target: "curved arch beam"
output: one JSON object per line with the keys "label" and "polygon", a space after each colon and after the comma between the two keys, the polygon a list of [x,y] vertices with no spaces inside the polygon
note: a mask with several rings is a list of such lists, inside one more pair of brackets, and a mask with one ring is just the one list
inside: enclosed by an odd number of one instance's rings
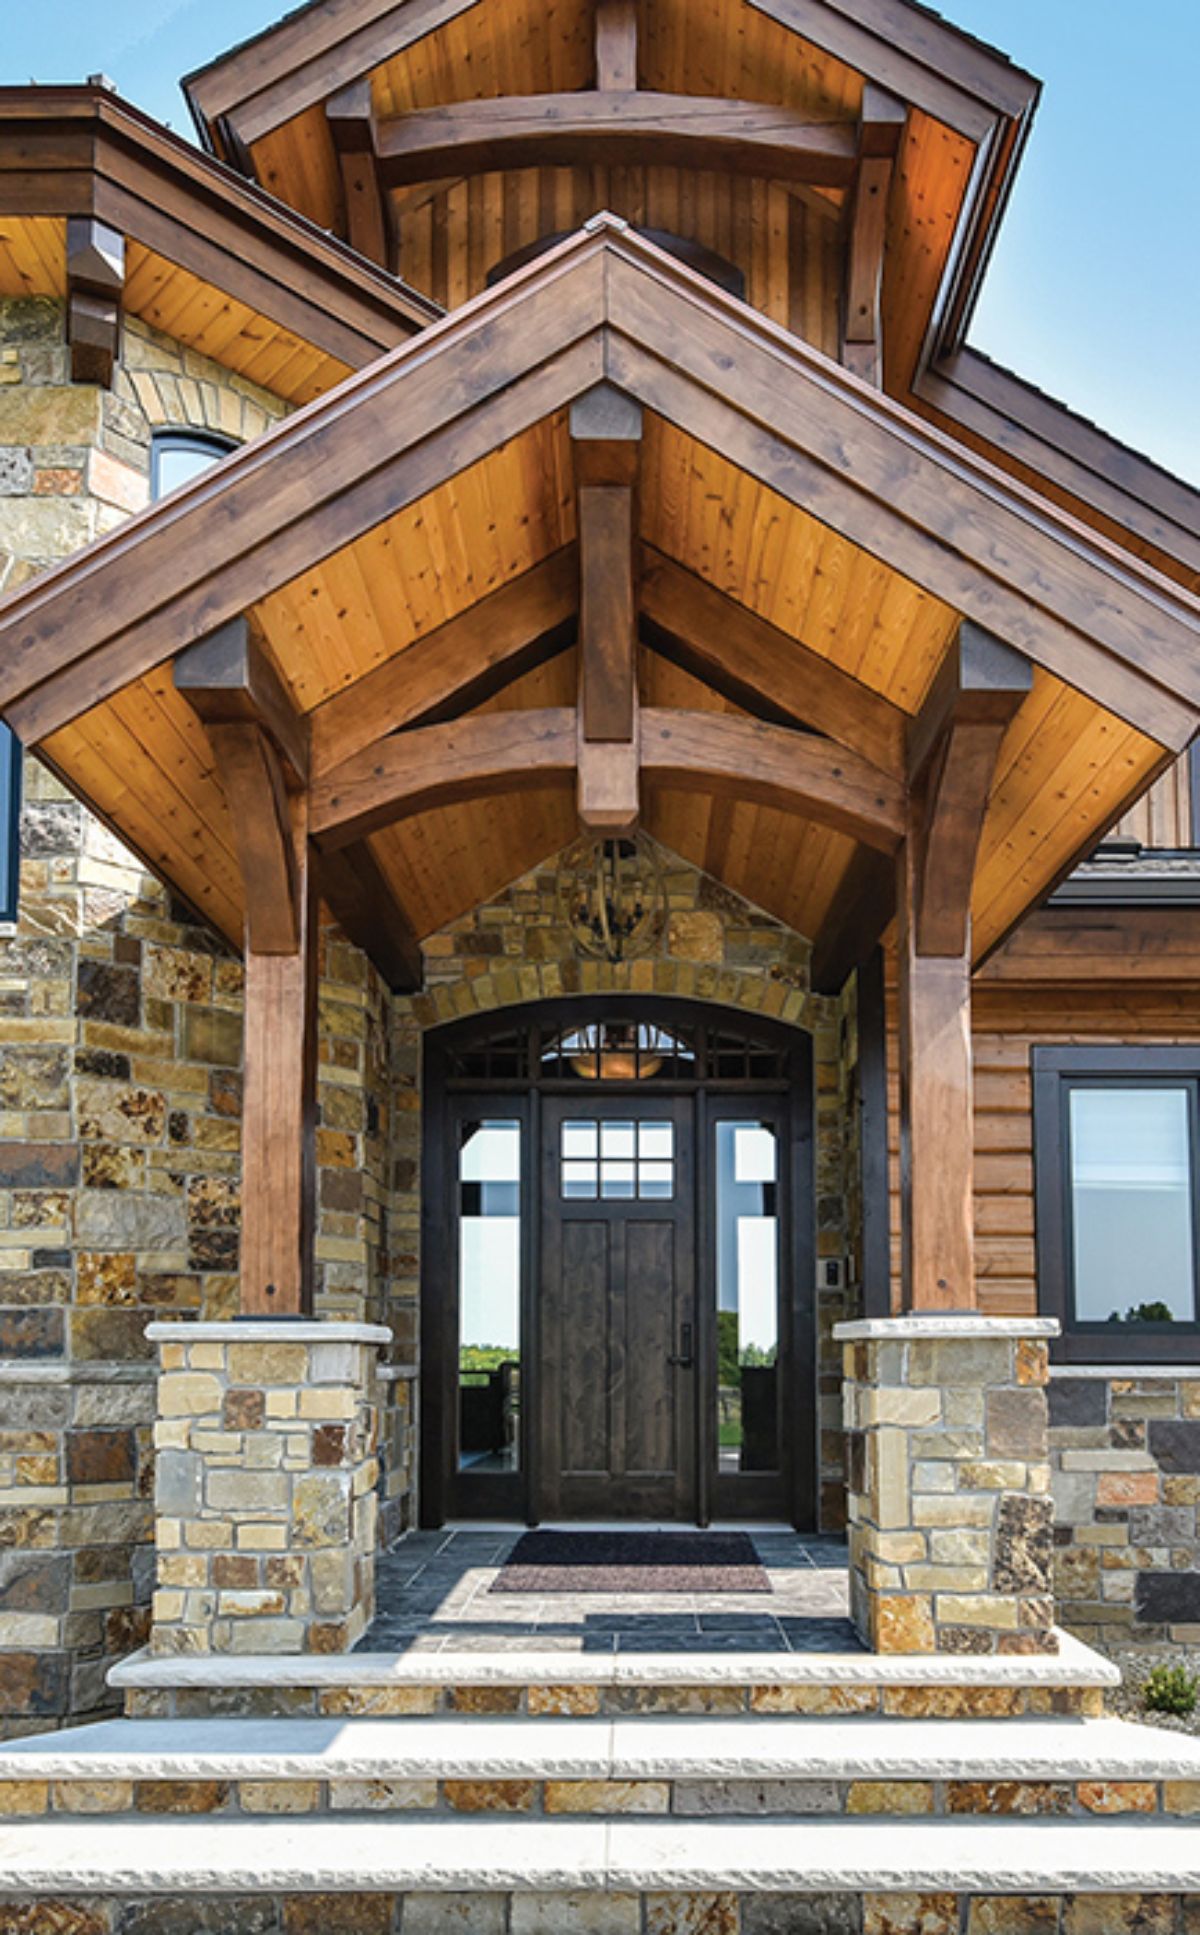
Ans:
{"label": "curved arch beam", "polygon": [[[481,715],[392,735],[329,772],[313,786],[310,826],[324,849],[335,849],[388,824],[428,809],[574,777],[577,761],[577,716],[573,707]],[[832,827],[883,852],[895,852],[904,836],[904,791],[899,782],[858,755],[812,735],[724,714],[649,708],[641,713],[641,770],[651,778],[687,788],[783,808]]]}
{"label": "curved arch beam", "polygon": [[716,168],[827,187],[849,187],[857,169],[857,127],[851,122],[814,122],[794,110],[745,101],[632,91],[553,94],[466,101],[412,112],[376,123],[374,141],[380,183],[388,190],[439,177],[547,165],[653,165]]}

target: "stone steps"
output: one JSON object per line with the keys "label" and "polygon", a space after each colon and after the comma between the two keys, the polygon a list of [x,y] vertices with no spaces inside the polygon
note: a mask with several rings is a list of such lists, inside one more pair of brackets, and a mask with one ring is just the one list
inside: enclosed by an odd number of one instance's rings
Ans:
{"label": "stone steps", "polygon": [[[826,1897],[877,1893],[935,1895],[1200,1897],[1200,1835],[1157,1821],[902,1820],[696,1821],[593,1820],[576,1822],[477,1818],[471,1821],[303,1820],[78,1821],[9,1823],[0,1828],[0,1895],[39,1901],[76,1895],[129,1899],[155,1895],[439,1894],[633,1898],[693,1895]],[[593,1906],[591,1919],[517,1920],[550,1931],[641,1927],[620,1908],[607,1923]],[[1085,1921],[1089,1933],[1139,1927],[1173,1935],[1176,1919],[1130,1920],[1127,1900],[1122,1919]],[[774,1927],[837,1931],[841,1921],[771,1923]],[[1059,1925],[1041,1917],[1004,1926],[1038,1930]],[[233,1935],[239,1924],[230,1921],[198,1924]],[[951,1922],[932,1917],[914,1925],[941,1931]],[[707,1926],[725,1931],[738,1923],[712,1919]],[[660,1928],[706,1925],[662,1921]]]}
{"label": "stone steps", "polygon": [[881,1716],[934,1719],[1013,1718],[1055,1714],[1097,1717],[1103,1710],[1105,1689],[1119,1684],[1119,1670],[1069,1635],[1058,1633],[1058,1652],[1048,1655],[879,1656],[866,1653],[698,1653],[592,1654],[549,1650],[367,1653],[325,1657],[243,1656],[156,1658],[142,1651],[112,1671],[109,1682],[125,1696],[127,1714],[144,1719],[240,1715],[247,1717],[524,1714],[533,1717],[673,1713]]}
{"label": "stone steps", "polygon": [[1200,1821],[1200,1740],[1122,1721],[928,1722],[890,1719],[824,1720],[639,1715],[616,1718],[479,1717],[467,1727],[460,1718],[115,1721],[0,1748],[0,1816],[361,1814],[764,1817],[1017,1815],[1091,1818],[1136,1815]]}

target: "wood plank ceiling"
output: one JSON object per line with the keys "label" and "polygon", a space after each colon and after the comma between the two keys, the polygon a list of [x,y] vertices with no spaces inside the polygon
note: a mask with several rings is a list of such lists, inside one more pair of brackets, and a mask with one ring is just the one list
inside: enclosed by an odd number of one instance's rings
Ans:
{"label": "wood plank ceiling", "polygon": [[[312,709],[575,539],[567,424],[557,416],[538,425],[257,605],[253,621],[300,708]],[[642,539],[914,715],[959,621],[954,611],[676,429],[649,415],[639,516]],[[173,687],[168,665],[51,737],[45,751],[227,934],[241,932],[240,890],[228,815],[203,732]],[[999,938],[1030,892],[1049,885],[1079,843],[1081,828],[1118,813],[1129,790],[1162,757],[1156,744],[1040,670],[1004,745],[983,838],[975,907],[978,944],[984,949]],[[486,899],[570,840],[575,828],[573,796],[566,786],[551,786],[425,813],[373,835],[374,852],[415,931],[423,938]],[[655,838],[804,934],[819,935],[857,850],[848,838],[776,809],[655,785],[646,795],[644,823]],[[487,701],[482,710],[572,704],[575,691],[574,653],[564,651]],[[648,705],[737,709],[652,650],[642,649],[642,689]]]}
{"label": "wood plank ceiling", "polygon": [[[132,239],[127,245],[124,311],[202,355],[208,356],[294,405],[300,405],[321,396],[351,373],[348,365],[302,339],[300,335]],[[63,298],[66,293],[66,221],[62,218],[8,216],[0,219],[0,298],[28,296]]]}

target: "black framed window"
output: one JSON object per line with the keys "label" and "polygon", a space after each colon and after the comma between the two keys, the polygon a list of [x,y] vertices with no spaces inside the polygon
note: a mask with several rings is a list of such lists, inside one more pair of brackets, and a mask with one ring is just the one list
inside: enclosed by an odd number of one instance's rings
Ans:
{"label": "black framed window", "polygon": [[22,788],[22,748],[11,728],[0,722],[0,921],[13,922],[19,917],[20,823]]}
{"label": "black framed window", "polygon": [[151,452],[151,495],[155,502],[187,483],[239,446],[227,437],[195,430],[171,428],[153,433]]}
{"label": "black framed window", "polygon": [[1038,1270],[1041,1308],[1064,1325],[1058,1354],[1067,1361],[1165,1361],[1200,1358],[1200,1048],[1034,1048],[1033,1057]]}

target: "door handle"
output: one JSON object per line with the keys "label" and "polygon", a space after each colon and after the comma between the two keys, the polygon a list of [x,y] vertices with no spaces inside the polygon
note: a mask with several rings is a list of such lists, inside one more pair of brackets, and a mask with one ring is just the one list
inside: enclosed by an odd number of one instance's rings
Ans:
{"label": "door handle", "polygon": [[694,1368],[693,1347],[693,1327],[689,1322],[681,1325],[679,1354],[670,1356],[668,1360],[669,1365],[687,1370]]}

